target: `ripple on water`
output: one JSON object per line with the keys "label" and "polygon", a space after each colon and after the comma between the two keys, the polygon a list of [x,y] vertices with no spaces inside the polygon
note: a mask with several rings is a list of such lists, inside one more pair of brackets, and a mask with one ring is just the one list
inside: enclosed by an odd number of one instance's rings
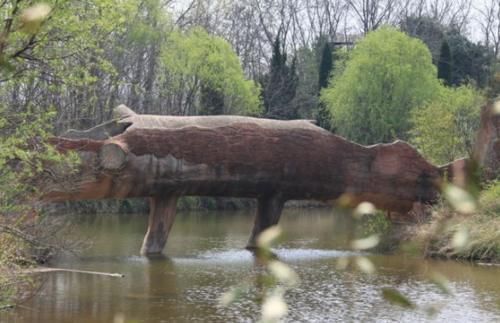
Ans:
{"label": "ripple on water", "polygon": [[[229,250],[212,250],[201,253],[193,257],[185,258],[173,258],[174,263],[187,264],[240,264],[253,263],[254,259],[252,252],[246,250],[236,249]],[[311,249],[289,249],[282,248],[278,249],[273,249],[273,251],[278,258],[278,259],[286,262],[309,261],[313,261],[323,259],[335,258],[359,255],[361,254],[351,251],[333,250]]]}

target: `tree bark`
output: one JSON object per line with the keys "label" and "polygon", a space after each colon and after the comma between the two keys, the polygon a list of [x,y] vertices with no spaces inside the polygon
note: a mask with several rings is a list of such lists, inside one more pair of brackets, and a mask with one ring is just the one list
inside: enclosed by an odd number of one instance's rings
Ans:
{"label": "tree bark", "polygon": [[177,196],[156,196],[150,198],[150,210],[148,228],[141,249],[141,255],[156,255],[162,253],[167,241],[169,233],[173,225],[175,219],[176,213]]}
{"label": "tree bark", "polygon": [[258,206],[253,229],[249,240],[247,244],[247,249],[257,249],[257,239],[260,234],[267,229],[272,226],[278,224],[282,211],[284,204],[282,197],[278,195],[271,195],[258,198]]}

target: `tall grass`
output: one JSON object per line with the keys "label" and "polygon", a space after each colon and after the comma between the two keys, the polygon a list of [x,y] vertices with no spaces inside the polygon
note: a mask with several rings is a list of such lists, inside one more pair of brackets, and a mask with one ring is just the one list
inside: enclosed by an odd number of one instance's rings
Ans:
{"label": "tall grass", "polygon": [[[421,243],[427,256],[486,261],[500,262],[500,181],[493,181],[480,193],[478,207],[474,213],[466,215],[458,213],[443,203],[435,207],[433,210],[430,222],[419,226],[416,230],[416,242]],[[457,246],[457,239],[462,239],[464,242]]]}

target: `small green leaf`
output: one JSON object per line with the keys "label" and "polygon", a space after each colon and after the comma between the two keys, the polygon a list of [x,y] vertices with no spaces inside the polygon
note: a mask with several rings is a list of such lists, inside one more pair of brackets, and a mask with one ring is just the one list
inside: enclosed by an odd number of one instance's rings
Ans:
{"label": "small green leaf", "polygon": [[432,272],[430,279],[442,292],[446,294],[450,294],[449,283],[448,279],[443,275],[439,273],[435,272],[433,274]]}
{"label": "small green leaf", "polygon": [[415,305],[406,297],[396,290],[391,288],[383,288],[382,291],[383,298],[392,303],[406,308],[415,308]]}

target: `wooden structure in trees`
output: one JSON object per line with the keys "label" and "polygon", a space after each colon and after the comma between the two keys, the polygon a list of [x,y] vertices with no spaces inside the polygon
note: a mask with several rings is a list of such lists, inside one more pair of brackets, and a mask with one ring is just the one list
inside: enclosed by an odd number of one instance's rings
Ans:
{"label": "wooden structure in trees", "polygon": [[173,116],[139,115],[123,105],[115,109],[115,119],[86,131],[70,131],[52,140],[60,151],[77,150],[82,158],[82,169],[70,188],[50,187],[44,199],[53,201],[139,197],[149,197],[151,201],[148,229],[142,247],[142,254],[162,253],[176,214],[176,200],[183,195],[242,197],[258,199],[257,212],[248,247],[254,247],[259,233],[278,222],[284,204],[287,200],[298,199],[335,200],[341,197],[353,205],[363,201],[369,201],[379,208],[399,212],[408,212],[416,202],[430,202],[437,199],[441,177],[439,168],[426,161],[413,147],[402,141],[365,147],[335,135],[305,120],[282,121],[238,116]]}

